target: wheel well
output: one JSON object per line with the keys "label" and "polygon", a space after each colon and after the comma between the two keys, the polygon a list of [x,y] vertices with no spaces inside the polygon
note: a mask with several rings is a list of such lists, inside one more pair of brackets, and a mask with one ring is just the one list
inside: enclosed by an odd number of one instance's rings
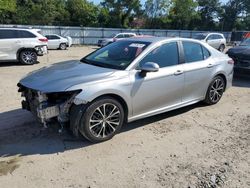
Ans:
{"label": "wheel well", "polygon": [[25,50],[30,50],[36,52],[36,50],[32,48],[22,48],[18,50],[17,53],[17,57],[18,61],[20,57],[20,53]]}
{"label": "wheel well", "polygon": [[225,90],[227,86],[227,80],[225,75],[221,73],[215,76],[221,76],[223,79],[225,83]]}
{"label": "wheel well", "polygon": [[115,94],[104,94],[106,95],[102,95],[98,97],[95,99],[93,100],[95,100],[102,97],[111,97],[115,99],[119,102],[120,102],[120,103],[124,109],[125,117],[126,118],[124,118],[127,123],[128,113],[128,106],[124,99],[120,96]]}

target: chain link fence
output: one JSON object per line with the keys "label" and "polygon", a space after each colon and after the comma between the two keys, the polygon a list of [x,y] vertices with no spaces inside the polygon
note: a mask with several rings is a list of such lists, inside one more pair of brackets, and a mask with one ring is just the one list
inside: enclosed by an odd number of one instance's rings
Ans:
{"label": "chain link fence", "polygon": [[[29,25],[0,25],[0,27],[10,27],[25,28],[40,29],[42,34],[44,35],[51,34],[57,34],[66,37],[66,36],[70,36],[73,40],[73,44],[90,44],[94,45],[97,44],[98,40],[104,38],[109,38],[111,35],[124,32],[131,32],[143,35],[149,35],[161,37],[178,37],[191,38],[195,35],[199,33],[205,33],[209,31],[201,31],[181,30],[171,30],[149,29],[134,29],[112,28],[103,28],[83,27],[79,27],[57,26],[51,26]],[[223,33],[228,42],[230,42],[232,32],[221,32],[219,33]]]}

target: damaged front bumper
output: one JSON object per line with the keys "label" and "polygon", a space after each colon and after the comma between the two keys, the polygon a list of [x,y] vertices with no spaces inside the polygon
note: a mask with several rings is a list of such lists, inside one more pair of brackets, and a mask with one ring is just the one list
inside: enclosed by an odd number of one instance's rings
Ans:
{"label": "damaged front bumper", "polygon": [[39,121],[40,122],[45,125],[55,119],[60,123],[64,123],[69,121],[69,110],[73,103],[75,97],[80,91],[81,90],[73,91],[69,91],[54,93],[45,93],[27,88],[19,84],[19,89],[18,91],[22,93],[22,97],[26,98],[22,102],[22,108],[26,110],[31,111],[32,113]]}

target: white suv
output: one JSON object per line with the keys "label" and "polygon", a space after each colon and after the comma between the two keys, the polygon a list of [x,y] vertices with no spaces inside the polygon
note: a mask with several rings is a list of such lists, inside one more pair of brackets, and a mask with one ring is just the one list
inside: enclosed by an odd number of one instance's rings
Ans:
{"label": "white suv", "polygon": [[201,33],[196,35],[192,38],[199,40],[200,40],[209,44],[209,45],[222,52],[225,50],[226,46],[226,40],[223,34],[219,33]]}
{"label": "white suv", "polygon": [[37,62],[37,56],[41,56],[47,53],[47,38],[46,38],[40,34],[35,30],[31,29],[11,28],[0,28],[0,62],[13,61],[18,61],[22,63],[23,64],[31,65]]}

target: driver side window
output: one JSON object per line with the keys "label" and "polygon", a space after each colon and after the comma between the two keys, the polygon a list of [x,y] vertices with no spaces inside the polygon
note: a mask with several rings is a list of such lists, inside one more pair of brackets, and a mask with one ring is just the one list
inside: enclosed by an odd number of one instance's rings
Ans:
{"label": "driver side window", "polygon": [[144,64],[148,62],[153,62],[158,64],[160,68],[176,65],[179,63],[179,55],[177,42],[171,42],[161,45],[161,46],[154,49],[142,59],[139,66],[141,67]]}
{"label": "driver side window", "polygon": [[124,38],[124,35],[122,34],[120,34],[115,37],[116,38]]}

